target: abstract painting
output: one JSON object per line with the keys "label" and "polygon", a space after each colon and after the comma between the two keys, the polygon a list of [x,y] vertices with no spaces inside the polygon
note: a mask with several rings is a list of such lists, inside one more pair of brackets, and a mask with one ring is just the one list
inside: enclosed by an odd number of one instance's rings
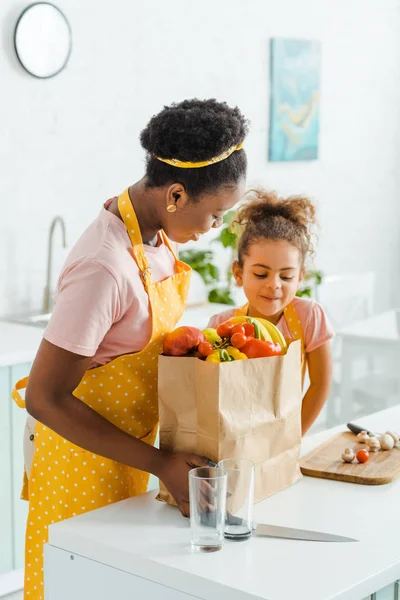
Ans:
{"label": "abstract painting", "polygon": [[306,161],[318,159],[319,115],[320,54],[320,44],[316,41],[274,38],[270,42],[270,96],[271,100],[270,114],[269,160],[273,162],[296,161]]}

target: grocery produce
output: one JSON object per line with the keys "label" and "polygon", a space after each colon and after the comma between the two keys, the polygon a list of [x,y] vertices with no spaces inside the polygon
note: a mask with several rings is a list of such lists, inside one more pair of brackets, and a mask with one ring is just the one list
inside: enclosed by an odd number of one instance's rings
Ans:
{"label": "grocery produce", "polygon": [[360,449],[362,450],[358,450],[356,454],[356,458],[359,463],[366,463],[369,459],[369,453],[367,449]]}
{"label": "grocery produce", "polygon": [[381,444],[378,438],[374,436],[372,436],[365,442],[369,449],[370,451],[375,452],[379,451],[381,448]]}
{"label": "grocery produce", "polygon": [[386,434],[391,436],[393,439],[395,443],[395,444],[399,442],[399,437],[397,433],[392,431],[387,431]]}
{"label": "grocery produce", "polygon": [[380,444],[383,450],[391,450],[394,446],[395,442],[392,436],[388,434],[385,434],[380,437]]}
{"label": "grocery produce", "polygon": [[254,328],[254,338],[259,339],[266,341],[274,341],[268,331],[263,324],[261,324],[260,320],[252,317],[242,316],[235,316],[230,319],[226,322],[232,325],[239,324],[243,325],[246,323],[252,324]]}
{"label": "grocery produce", "polygon": [[200,354],[205,357],[206,357],[212,354],[214,350],[213,346],[210,342],[206,341],[207,342],[201,342],[198,347],[197,349]]}
{"label": "grocery produce", "polygon": [[286,350],[287,348],[287,343],[283,335],[279,329],[270,322],[268,320],[260,318],[256,318],[267,330],[271,336],[273,341],[278,343],[281,345],[282,349]]}
{"label": "grocery produce", "polygon": [[166,335],[163,344],[163,354],[169,356],[194,356],[207,362],[224,363],[240,360],[274,356],[285,354],[287,349],[287,343],[277,328],[266,320],[265,325],[257,318],[242,316],[237,316],[219,324],[216,329],[209,327],[201,331],[195,327],[181,326]]}
{"label": "grocery produce", "polygon": [[389,451],[393,450],[395,453],[400,447],[399,436],[396,432],[388,431],[384,434],[377,434],[369,433],[366,431],[361,431],[357,436],[358,448],[360,444],[365,444],[366,448],[362,448],[355,452],[356,449],[346,448],[342,454],[342,460],[345,462],[352,463],[355,457],[359,463],[364,463],[368,461],[370,457],[370,452],[375,453],[381,451]]}
{"label": "grocery produce", "polygon": [[196,349],[201,342],[205,342],[206,339],[202,331],[194,327],[185,326],[181,326],[171,332],[165,337],[163,347],[163,353],[168,356],[184,356],[194,349]]}
{"label": "grocery produce", "polygon": [[203,330],[203,333],[207,341],[211,343],[211,344],[215,343],[219,343],[222,341],[220,336],[217,333],[216,329],[212,328],[207,328]]}
{"label": "grocery produce", "polygon": [[258,340],[253,338],[247,341],[244,346],[241,347],[241,351],[249,358],[256,358],[272,356],[276,356],[282,354],[282,349],[279,344],[274,342]]}
{"label": "grocery produce", "polygon": [[368,431],[361,431],[357,436],[357,441],[361,443],[366,443],[369,439],[369,434],[366,432]]}
{"label": "grocery produce", "polygon": [[247,360],[247,356],[240,352],[237,348],[231,347],[227,347],[226,349],[222,349],[216,350],[206,358],[206,362],[222,363],[227,362],[231,362],[235,360]]}
{"label": "grocery produce", "polygon": [[355,454],[353,450],[349,448],[346,448],[342,455],[342,458],[344,462],[350,463],[354,460],[355,456]]}

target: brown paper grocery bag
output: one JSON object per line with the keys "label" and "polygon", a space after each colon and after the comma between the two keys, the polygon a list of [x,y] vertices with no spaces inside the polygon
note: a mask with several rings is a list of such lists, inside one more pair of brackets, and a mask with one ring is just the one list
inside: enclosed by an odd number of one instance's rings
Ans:
{"label": "brown paper grocery bag", "polygon": [[[256,465],[255,488],[255,502],[259,501],[291,485],[300,478],[299,457],[301,442],[301,411],[302,397],[301,342],[296,340],[289,345],[287,355],[216,364],[189,357],[174,357],[160,356],[158,381],[160,424],[160,448],[167,451],[186,451],[205,456],[216,462],[225,458],[240,458],[252,460]],[[170,494],[160,481],[159,499],[172,504],[176,504]]]}

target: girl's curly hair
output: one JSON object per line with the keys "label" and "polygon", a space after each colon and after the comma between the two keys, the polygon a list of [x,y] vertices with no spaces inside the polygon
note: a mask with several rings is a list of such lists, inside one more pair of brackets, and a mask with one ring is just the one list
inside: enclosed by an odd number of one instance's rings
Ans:
{"label": "girl's curly hair", "polygon": [[293,196],[281,199],[276,193],[255,189],[248,192],[246,201],[239,209],[231,226],[239,231],[238,252],[238,263],[243,267],[243,259],[249,248],[253,243],[264,239],[276,241],[285,240],[299,249],[303,266],[307,257],[314,255],[313,236],[312,227],[316,224],[315,207],[307,197],[301,196]]}

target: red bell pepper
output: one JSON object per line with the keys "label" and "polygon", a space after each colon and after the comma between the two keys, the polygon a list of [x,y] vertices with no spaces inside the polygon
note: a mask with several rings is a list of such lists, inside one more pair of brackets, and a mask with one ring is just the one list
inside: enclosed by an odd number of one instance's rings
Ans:
{"label": "red bell pepper", "polygon": [[267,357],[279,355],[283,352],[280,344],[276,342],[264,341],[252,338],[250,338],[243,347],[240,348],[240,351],[244,353],[249,359],[252,358]]}

